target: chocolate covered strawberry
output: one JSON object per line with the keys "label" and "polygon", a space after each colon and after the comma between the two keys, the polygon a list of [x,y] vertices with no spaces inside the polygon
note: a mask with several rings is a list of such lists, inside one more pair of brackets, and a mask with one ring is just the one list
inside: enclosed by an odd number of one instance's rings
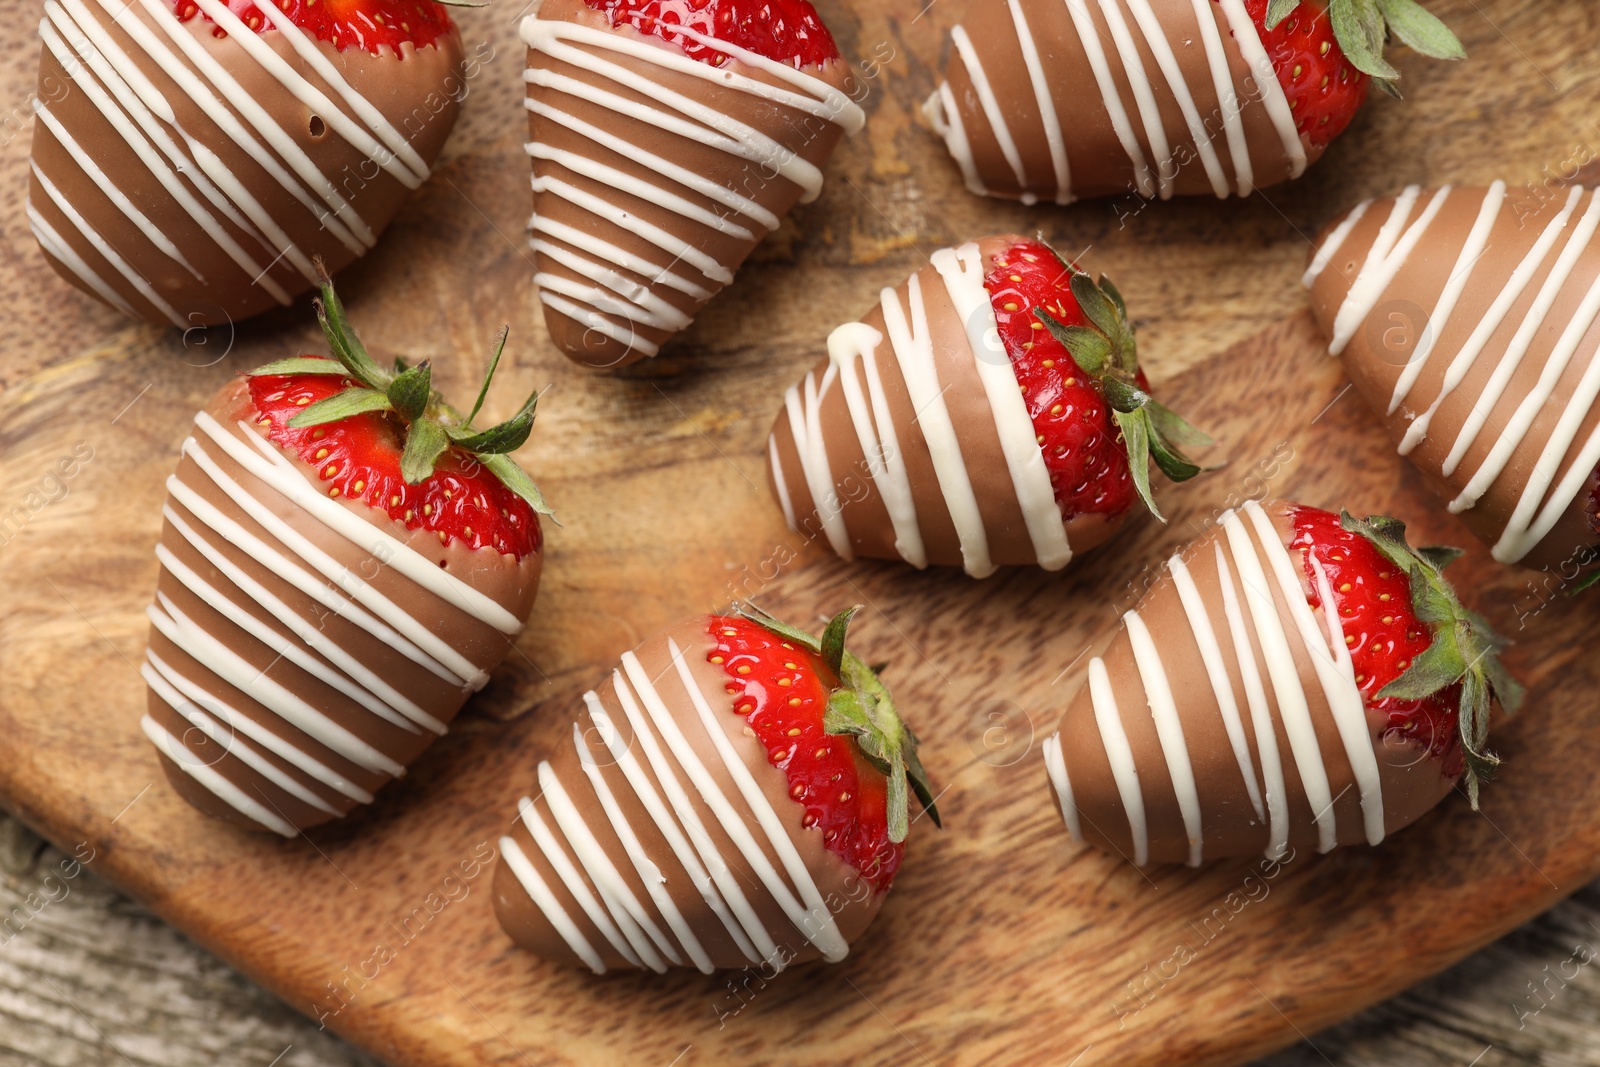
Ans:
{"label": "chocolate covered strawberry", "polygon": [[1305,279],[1318,323],[1363,399],[1380,414],[1397,445],[1498,560],[1556,571],[1569,582],[1600,553],[1593,497],[1600,452],[1600,369],[1593,329],[1600,316],[1600,194],[1590,189],[1512,189],[1498,181],[1487,187],[1407,188],[1399,196],[1362,203],[1329,226],[1317,242]]}
{"label": "chocolate covered strawberry", "polygon": [[536,394],[508,421],[482,430],[473,425],[499,358],[498,349],[473,410],[463,418],[430,388],[430,363],[385,370],[374,362],[348,327],[331,285],[325,281],[317,308],[334,358],[307,356],[279,361],[229,383],[198,416],[169,488],[157,557],[161,565],[143,674],[150,688],[143,730],[161,753],[168,779],[196,808],[243,825],[290,835],[366,805],[437,737],[508,652],[532,609],[540,570],[542,495],[509,455],[530,435]]}
{"label": "chocolate covered strawberry", "polygon": [[903,858],[911,796],[938,823],[931,787],[917,756],[917,742],[874,672],[843,647],[854,608],[833,618],[820,639],[746,607],[728,614],[690,618],[627,653],[606,682],[586,694],[567,743],[538,768],[536,797],[523,799],[510,835],[502,838],[494,888],[496,913],[514,942],[546,958],[587,966],[598,974],[616,967],[713,969],[842,958],[881,907]]}
{"label": "chocolate covered strawberry", "polygon": [[859,130],[865,115],[847,95],[855,85],[831,35],[808,0],[535,0],[520,32],[529,49],[526,74],[534,200],[530,236],[537,263],[535,281],[551,335],[563,352],[580,363],[598,367],[622,366],[653,355],[726,285],[751,251],[795,203],[812,201],[821,193],[823,167],[843,133]]}
{"label": "chocolate covered strawberry", "polygon": [[1409,547],[1402,522],[1380,516],[1361,520],[1291,503],[1251,503],[1222,515],[1213,529],[1170,559],[1159,577],[1088,664],[1087,679],[1043,749],[1047,770],[1071,835],[1142,865],[1264,853],[1274,860],[1306,849],[1324,853],[1339,844],[1377,844],[1433,807],[1460,782],[1476,806],[1479,786],[1499,762],[1486,748],[1492,702],[1515,712],[1523,691],[1497,659],[1503,642],[1480,616],[1464,607],[1442,574],[1458,550]]}
{"label": "chocolate covered strawberry", "polygon": [[1390,37],[1429,57],[1460,60],[1465,54],[1451,31],[1414,0],[1105,0],[1063,4],[1052,0],[966,0],[951,35],[945,80],[925,105],[926,114],[960,166],[968,189],[980,195],[1069,203],[1077,199],[1130,193],[1166,199],[1174,195],[1244,195],[1301,174],[1346,127],[1364,102],[1373,81],[1393,93],[1400,74],[1383,56]]}
{"label": "chocolate covered strawberry", "polygon": [[187,328],[234,321],[283,303],[317,285],[316,258],[338,270],[370,249],[411,191],[425,180],[453,125],[466,87],[460,36],[443,5],[421,0],[47,0],[40,28],[42,46],[28,204],[30,225],[52,267],[75,286],[139,319]]}
{"label": "chocolate covered strawberry", "polygon": [[1051,571],[1110,537],[1138,502],[1159,515],[1149,487],[1149,462],[1177,482],[1200,472],[1179,447],[1210,440],[1153,398],[1138,364],[1135,339],[1121,296],[1107,279],[1093,280],[1039,241],[1002,235],[942,251],[862,319],[833,331],[825,358],[788,394],[768,442],[771,485],[790,526],[812,537],[822,533],[840,557],[901,558],[915,565],[959,565],[980,578],[1002,565],[1035,563]]}

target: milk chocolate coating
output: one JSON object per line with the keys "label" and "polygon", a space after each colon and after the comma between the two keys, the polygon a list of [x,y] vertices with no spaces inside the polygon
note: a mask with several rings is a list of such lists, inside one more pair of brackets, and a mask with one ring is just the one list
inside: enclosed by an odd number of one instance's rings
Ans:
{"label": "milk chocolate coating", "polygon": [[[821,829],[803,827],[804,805],[790,797],[786,772],[770,763],[764,746],[731,706],[724,669],[707,661],[715,646],[705,616],[685,620],[642,643],[620,669],[584,698],[587,706],[576,715],[572,733],[543,764],[524,811],[502,842],[492,890],[498,921],[517,944],[546,959],[602,971],[632,967],[700,966],[701,970],[781,965],[820,958],[825,941],[813,938],[781,905],[769,879],[775,876],[798,901],[820,901],[843,944],[854,941],[873,919],[885,898],[824,844]],[[652,688],[718,795],[729,805],[730,819],[750,833],[745,846],[737,842],[647,709],[651,699],[642,684]],[[752,777],[759,796],[782,826],[776,837],[768,837],[695,704],[691,683],[708,706],[711,722]],[[633,941],[647,944],[654,958],[639,953],[622,930],[629,910],[617,905],[628,892],[661,940],[656,942],[635,922]],[[732,930],[748,930],[735,916],[741,913],[771,941],[750,953],[741,949]],[[535,888],[549,897],[541,906],[509,857],[520,854],[531,868]],[[787,842],[811,886],[796,879],[774,841]],[[573,819],[564,822],[552,805],[552,781],[570,801]],[[673,910],[700,951],[698,960],[673,922]],[[550,832],[543,846],[529,830],[530,818]],[[671,904],[655,901],[641,867]],[[682,788],[678,798],[692,816],[671,799],[669,780]],[[596,700],[610,723],[598,722],[590,710]],[[714,876],[704,888],[695,881],[709,870]],[[609,936],[595,920],[595,913],[607,920]],[[720,918],[707,897],[726,908]],[[757,853],[771,869],[758,871]],[[618,948],[630,945],[631,959]]]}
{"label": "milk chocolate coating", "polygon": [[[421,528],[413,531],[362,501],[336,500],[352,516],[404,546],[374,538],[364,546],[332,527],[240,463],[198,420],[170,484],[158,556],[162,559],[144,675],[149,683],[147,734],[165,732],[179,744],[158,740],[169,781],[199,810],[253,829],[300,830],[348,814],[419,756],[452,719],[483,678],[454,675],[388,624],[405,615],[462,657],[474,673],[491,671],[509,651],[515,633],[423,586],[406,573],[401,556],[454,576],[509,613],[513,630],[528,618],[537,588],[541,555],[534,551],[520,561],[489,548],[471,549]],[[262,437],[245,378],[225,386],[206,409],[222,432],[256,454]],[[378,752],[380,760],[362,760],[309,732],[283,709],[296,702]],[[288,475],[327,495],[314,469],[287,452]],[[435,730],[394,708],[396,699],[409,700],[439,724]],[[280,539],[279,519],[312,547]],[[394,699],[375,689],[365,670],[400,696]],[[374,605],[379,596],[393,604],[387,611]]]}
{"label": "milk chocolate coating", "polygon": [[[321,256],[335,272],[370,247],[411,192],[394,170],[419,185],[447,139],[465,93],[460,36],[455,30],[427,46],[373,54],[355,45],[342,49],[295,31],[339,76],[332,82],[297,50],[289,34],[272,28],[217,37],[204,17],[179,22],[169,3],[152,12],[143,2],[47,0],[37,92],[43,105],[34,132],[29,218],[49,263],[67,281],[140,319],[186,328],[237,321],[289,300],[317,284],[311,258]],[[227,86],[180,48],[180,40],[232,77],[239,88]],[[282,77],[246,49],[245,36],[291,68]],[[375,123],[358,113],[350,98],[362,99],[383,118]],[[348,122],[372,139],[362,147],[343,131]]]}
{"label": "milk chocolate coating", "polygon": [[1090,2],[1083,5],[1083,25],[1060,0],[965,0],[958,9],[943,82],[924,109],[960,166],[969,190],[979,195],[1069,203],[1077,199],[1137,193],[1144,196],[1245,195],[1297,175],[1323,151],[1301,136],[1252,22],[1236,0],[1150,0],[1147,6],[1155,24],[1147,26],[1130,4]]}
{"label": "milk chocolate coating", "polygon": [[1307,279],[1316,318],[1361,396],[1379,414],[1410,460],[1500,561],[1574,570],[1600,541],[1591,524],[1591,499],[1600,458],[1600,383],[1595,358],[1600,339],[1592,297],[1600,280],[1600,244],[1593,239],[1600,208],[1588,190],[1510,190],[1500,185],[1420,191],[1363,205],[1331,226],[1320,238]]}
{"label": "milk chocolate coating", "polygon": [[[1293,504],[1270,502],[1234,512],[1180,552],[1220,657],[1203,652],[1204,624],[1197,627],[1182,600],[1170,562],[1134,608],[1153,644],[1157,666],[1137,662],[1128,615],[1103,645],[1089,670],[1102,663],[1116,709],[1100,703],[1101,725],[1091,683],[1078,690],[1045,752],[1053,787],[1080,839],[1139,863],[1180,863],[1264,853],[1281,859],[1284,849],[1272,850],[1276,822],[1280,844],[1300,854],[1371,841],[1364,819],[1365,803],[1380,811],[1384,836],[1409,825],[1449,793],[1454,783],[1424,745],[1387,732],[1387,715],[1361,706],[1353,731],[1357,746],[1371,745],[1380,796],[1365,791],[1312,656],[1332,667],[1336,690],[1349,694],[1356,686],[1347,657],[1339,661],[1322,607],[1311,607],[1304,555],[1290,545]],[[1295,702],[1302,694],[1314,741],[1304,767],[1327,778],[1325,786],[1309,788],[1284,710]],[[1237,710],[1248,767],[1237,756],[1207,661],[1220,669],[1222,688]],[[1156,711],[1163,682],[1170,690],[1182,736],[1163,744]],[[1179,799],[1184,766],[1191,768],[1199,818],[1197,839],[1188,832]],[[1294,665],[1275,678],[1266,650],[1274,625],[1282,628]],[[1131,753],[1131,770],[1122,776],[1138,801],[1126,805],[1113,768],[1113,753]],[[1272,565],[1286,552],[1292,566],[1294,606]],[[1134,826],[1141,806],[1147,824],[1147,846],[1142,850]],[[1231,626],[1224,583],[1233,590],[1240,627]],[[1252,664],[1259,685],[1255,704],[1245,680],[1245,663]],[[1307,608],[1315,642],[1306,640],[1296,610]],[[1318,811],[1331,816],[1333,833],[1325,839],[1315,822]],[[1234,523],[1244,535],[1243,559],[1225,527]],[[1251,556],[1260,562],[1265,585],[1245,571]],[[1270,526],[1265,536],[1251,511],[1257,508]],[[1259,813],[1251,798],[1247,775],[1263,804]],[[1281,787],[1267,771],[1274,761],[1281,769]],[[1217,552],[1219,545],[1229,572],[1224,580]],[[1126,735],[1126,749],[1115,740],[1118,726]],[[1276,820],[1271,812],[1275,796],[1282,806]],[[1265,614],[1252,611],[1252,595]],[[1264,762],[1262,737],[1270,737]]]}
{"label": "milk chocolate coating", "polygon": [[[528,49],[529,148],[534,176],[534,213],[530,226],[546,323],[556,344],[574,361],[594,367],[620,367],[654,354],[724,287],[760,240],[807,191],[787,173],[795,160],[818,169],[829,159],[843,132],[859,128],[863,115],[843,94],[851,75],[842,59],[780,75],[734,58],[719,68],[689,59],[679,47],[624,23],[613,30],[605,16],[580,0],[538,0],[522,26]],[[735,80],[752,79],[762,90],[741,89]],[[636,47],[638,54],[616,50],[613,40]],[[796,99],[815,104],[820,114],[795,105]],[[768,99],[775,90],[792,100]]]}
{"label": "milk chocolate coating", "polygon": [[[997,412],[980,377],[979,360],[998,359],[1011,376],[1010,392],[1018,390],[1008,357],[988,351],[975,354],[967,327],[940,271],[930,264],[914,275],[927,316],[931,361],[904,345],[897,347],[886,325],[882,301],[860,320],[883,338],[869,356],[835,365],[835,354],[825,355],[791,393],[775,421],[769,441],[769,482],[792,527],[814,538],[825,535],[842,556],[908,560],[915,563],[965,567],[976,576],[985,576],[996,566],[1039,563],[1039,557],[1025,520],[1017,486],[1001,444]],[[947,493],[934,464],[930,436],[948,448],[949,440],[933,417],[940,406],[947,409],[958,454],[955,466],[964,467],[972,487],[986,541],[987,568],[965,558]],[[903,461],[917,531],[925,547],[925,562],[902,553],[880,481],[867,452]],[[1126,517],[1086,514],[1062,518],[1052,496],[1044,505],[1055,508],[1073,554],[1106,542]],[[939,396],[919,410],[907,385],[906,363],[934,375]],[[867,401],[861,413],[877,439],[864,445],[844,387],[846,374],[855,380]],[[1003,234],[975,242],[987,276],[997,256],[1026,238]],[[891,449],[870,399],[873,389],[865,364],[873,364],[897,447]],[[827,496],[813,491],[799,444],[809,438],[810,469],[832,490]],[[1030,442],[1035,436],[1024,405],[1003,409],[1005,419],[1023,419]],[[984,294],[979,333],[995,330],[993,310]],[[901,309],[910,307],[910,280],[892,292]],[[818,434],[808,432],[809,418],[792,418],[793,410],[815,415]],[[842,536],[827,529],[834,516],[843,527]]]}

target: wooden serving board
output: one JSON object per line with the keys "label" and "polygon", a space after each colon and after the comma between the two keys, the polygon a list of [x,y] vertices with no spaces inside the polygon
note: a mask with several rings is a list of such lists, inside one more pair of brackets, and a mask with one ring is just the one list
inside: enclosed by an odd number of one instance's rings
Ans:
{"label": "wooden serving board", "polygon": [[[482,70],[446,159],[369,259],[340,279],[352,316],[374,349],[435,360],[447,391],[467,392],[500,323],[514,325],[493,415],[534,385],[553,384],[523,459],[560,509],[534,622],[474,709],[367,815],[286,843],[208,823],[174,797],[139,731],[142,653],[164,482],[194,411],[233,372],[318,345],[307,304],[244,325],[188,335],[128,325],[49,275],[28,234],[18,193],[4,200],[0,272],[0,536],[0,803],[285,1000],[395,1064],[1229,1064],[1284,1045],[1446,966],[1600,874],[1600,723],[1594,715],[1600,672],[1589,638],[1600,604],[1568,601],[1474,547],[1457,574],[1463,591],[1519,642],[1510,662],[1532,688],[1525,715],[1496,734],[1507,767],[1475,814],[1460,796],[1377,850],[1347,849],[1265,870],[1249,861],[1142,871],[1068,844],[1037,751],[1072,691],[1078,654],[1136,597],[1142,574],[1227,505],[1265,494],[1405,516],[1425,542],[1464,536],[1394,453],[1317,342],[1296,283],[1310,233],[1341,206],[1410,181],[1564,178],[1593,155],[1600,10],[1531,0],[1441,0],[1432,6],[1458,28],[1475,59],[1448,69],[1405,61],[1412,99],[1377,102],[1304,182],[1242,203],[1096,204],[1030,210],[968,197],[938,143],[911,118],[932,83],[950,5],[833,0],[822,7],[871,85],[869,130],[840,151],[824,198],[795,216],[669,355],[622,376],[587,375],[557,356],[539,328],[522,234],[528,203],[514,10],[461,13]],[[948,829],[916,826],[907,864],[881,917],[840,966],[799,968],[770,983],[758,976],[592,976],[545,965],[510,948],[494,923],[481,859],[507,825],[542,751],[564,733],[578,697],[624,649],[677,616],[715,609],[737,594],[803,623],[855,601],[868,605],[857,634],[923,735]],[[1143,521],[1060,576],[1013,571],[982,582],[883,564],[845,565],[786,531],[764,488],[764,438],[782,391],[818,355],[823,338],[943,243],[1005,229],[1037,230],[1117,280],[1132,306],[1157,391],[1221,438],[1226,468],[1164,494],[1171,525]],[[25,103],[38,38],[17,29],[0,91]],[[22,189],[27,133],[0,146],[0,182]],[[10,26],[28,25],[27,4],[5,0]]]}

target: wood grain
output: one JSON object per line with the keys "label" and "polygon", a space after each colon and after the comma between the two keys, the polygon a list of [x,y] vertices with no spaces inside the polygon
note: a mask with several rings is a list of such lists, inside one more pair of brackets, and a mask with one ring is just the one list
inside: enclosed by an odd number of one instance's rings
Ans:
{"label": "wood grain", "polygon": [[[1432,974],[1600,873],[1599,781],[1575,771],[1600,755],[1600,733],[1588,720],[1599,665],[1582,653],[1595,605],[1552,601],[1477,550],[1459,566],[1478,604],[1522,642],[1511,659],[1535,689],[1527,714],[1500,736],[1509,767],[1476,815],[1460,799],[1381,849],[1298,858],[1173,976],[1137,991],[1242,883],[1250,864],[1141,872],[1067,845],[1032,750],[1070,693],[1072,660],[1136,593],[1139,570],[1191,535],[1217,507],[1263,492],[1406,515],[1426,539],[1460,538],[1319,352],[1295,284],[1307,233],[1349,201],[1409,181],[1533,179],[1571,159],[1593,101],[1600,16],[1586,5],[1441,3],[1477,57],[1470,66],[1422,73],[1405,108],[1380,100],[1305,183],[1243,203],[1113,204],[1030,210],[967,197],[937,143],[909,119],[932,80],[944,10],[862,3],[859,29],[840,33],[846,54],[878,62],[869,135],[845,146],[823,199],[799,212],[670,355],[625,376],[588,376],[556,356],[537,328],[521,231],[527,207],[512,13],[468,13],[466,39],[492,48],[444,167],[402,214],[375,257],[345,274],[341,290],[372,348],[438,360],[440,384],[464,392],[500,322],[513,322],[513,356],[491,415],[533,384],[555,384],[524,458],[562,512],[535,621],[477,709],[371,814],[291,843],[266,842],[205,823],[168,792],[135,725],[161,487],[192,413],[229,374],[315,343],[305,306],[202,336],[121,325],[43,271],[16,203],[7,208],[0,291],[17,296],[0,382],[0,503],[27,513],[0,549],[0,800],[67,850],[89,842],[94,870],[308,1014],[343,1005],[327,1025],[397,1064],[668,1062],[692,1045],[687,1062],[1062,1063],[1232,1063],[1289,1042]],[[865,601],[864,652],[889,662],[899,701],[917,719],[951,824],[943,835],[918,827],[907,868],[880,920],[841,967],[804,970],[737,999],[723,978],[590,978],[549,968],[510,949],[493,924],[483,876],[433,915],[444,876],[499,834],[575,698],[618,653],[673,617],[716,607],[737,592],[805,622],[844,602]],[[1057,578],[1021,571],[985,582],[882,565],[844,566],[785,531],[763,487],[762,444],[781,389],[813,359],[829,326],[852,317],[935,246],[975,233],[1034,228],[1119,279],[1160,391],[1226,441],[1227,469],[1168,494],[1171,527],[1145,523]],[[45,476],[80,441],[95,453],[60,494]],[[373,978],[351,977],[383,942],[397,953]],[[1,181],[21,177],[25,144],[6,144]],[[1503,130],[1488,156],[1481,129]]]}

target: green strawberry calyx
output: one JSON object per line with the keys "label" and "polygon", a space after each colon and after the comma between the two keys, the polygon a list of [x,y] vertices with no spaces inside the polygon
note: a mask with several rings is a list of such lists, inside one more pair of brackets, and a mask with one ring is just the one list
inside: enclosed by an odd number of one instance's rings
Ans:
{"label": "green strawberry calyx", "polygon": [[451,447],[470,454],[507,488],[525,500],[536,513],[554,518],[553,511],[530,476],[508,456],[528,440],[534,422],[539,394],[536,389],[510,419],[483,430],[472,426],[486,398],[508,336],[509,327],[501,329],[474,406],[463,418],[431,385],[431,361],[425,360],[412,367],[398,358],[392,370],[383,369],[369,354],[349,325],[328,273],[319,258],[316,263],[321,281],[320,297],[313,304],[333,358],[297,357],[277,361],[248,372],[250,376],[285,375],[335,375],[351,377],[357,383],[300,411],[287,424],[297,430],[337,422],[368,412],[389,412],[407,424],[400,468],[406,484],[417,485],[432,476],[438,461]]}
{"label": "green strawberry calyx", "polygon": [[1466,766],[1464,781],[1472,807],[1477,808],[1480,784],[1491,779],[1501,759],[1486,748],[1492,703],[1497,700],[1507,714],[1514,714],[1524,701],[1525,689],[1505,668],[1499,656],[1509,642],[1495,632],[1486,619],[1464,606],[1442,572],[1463,553],[1449,546],[1412,548],[1407,541],[1405,523],[1386,516],[1371,516],[1361,521],[1342,510],[1340,526],[1369,540],[1384,558],[1409,574],[1413,614],[1432,631],[1432,643],[1401,675],[1377,692],[1377,697],[1419,701],[1459,684],[1458,729]]}
{"label": "green strawberry calyx", "polygon": [[845,648],[846,631],[860,604],[834,615],[820,638],[782,622],[749,603],[735,603],[731,612],[819,655],[840,682],[829,697],[822,724],[827,734],[852,738],[862,756],[887,779],[887,822],[890,841],[903,842],[909,831],[909,797],[912,793],[936,826],[942,826],[931,781],[918,756],[919,740],[898,713],[889,693],[878,676],[882,668],[873,669]]}

